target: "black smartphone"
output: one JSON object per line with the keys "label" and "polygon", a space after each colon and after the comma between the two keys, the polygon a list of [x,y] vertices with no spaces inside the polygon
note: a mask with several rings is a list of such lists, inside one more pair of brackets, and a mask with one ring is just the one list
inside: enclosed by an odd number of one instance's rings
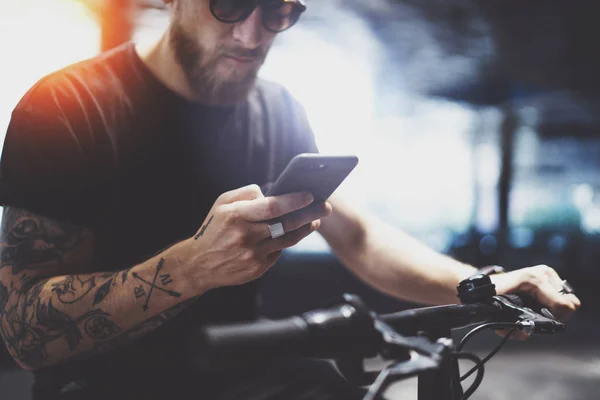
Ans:
{"label": "black smartphone", "polygon": [[316,153],[304,153],[296,156],[291,160],[275,182],[267,191],[266,196],[273,196],[297,192],[310,192],[314,197],[316,202],[323,202],[327,200],[358,164],[358,156],[323,155]]}

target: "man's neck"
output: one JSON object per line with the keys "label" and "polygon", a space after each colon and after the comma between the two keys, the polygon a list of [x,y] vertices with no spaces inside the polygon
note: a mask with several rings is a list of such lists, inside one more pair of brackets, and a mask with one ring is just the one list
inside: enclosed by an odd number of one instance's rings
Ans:
{"label": "man's neck", "polygon": [[172,49],[169,45],[168,31],[157,41],[150,44],[136,44],[135,48],[140,58],[148,68],[156,77],[160,81],[167,87],[184,98],[194,101],[202,101],[192,89],[181,66],[177,63]]}

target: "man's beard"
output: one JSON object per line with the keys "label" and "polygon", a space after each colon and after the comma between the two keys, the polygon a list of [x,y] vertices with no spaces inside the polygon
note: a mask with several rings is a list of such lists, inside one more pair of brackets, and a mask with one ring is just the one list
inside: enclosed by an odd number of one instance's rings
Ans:
{"label": "man's beard", "polygon": [[[231,79],[225,80],[218,78],[216,71],[221,53],[210,59],[205,59],[204,52],[196,42],[183,28],[180,23],[175,20],[170,29],[170,45],[174,52],[177,61],[185,74],[187,80],[198,99],[207,104],[216,105],[231,105],[246,100],[249,93],[253,87],[257,78],[258,68],[247,70],[242,76],[242,71],[231,71]],[[232,49],[226,50],[227,54],[244,57],[259,57],[261,65],[266,56],[266,50],[249,51]]]}

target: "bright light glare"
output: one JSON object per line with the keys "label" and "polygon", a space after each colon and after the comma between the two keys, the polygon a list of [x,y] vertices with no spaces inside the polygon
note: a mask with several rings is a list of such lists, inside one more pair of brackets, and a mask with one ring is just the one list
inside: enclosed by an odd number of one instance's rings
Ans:
{"label": "bright light glare", "polygon": [[303,41],[304,45],[293,43],[274,50],[267,60],[261,71],[261,76],[273,81],[282,83],[305,107],[312,128],[316,134],[317,144],[322,152],[331,154],[360,153],[365,139],[373,134],[374,126],[374,88],[372,66],[372,61],[362,55],[358,55],[318,36],[316,32],[305,32]]}
{"label": "bright light glare", "polygon": [[14,107],[27,90],[38,80],[47,74],[73,63],[96,55],[100,49],[100,30],[94,18],[82,3],[76,0],[18,0],[18,1],[2,1],[0,16],[0,52],[3,56],[0,78],[0,87],[2,91],[0,98],[0,138],[2,142]]}
{"label": "bright light glare", "polygon": [[595,234],[600,233],[600,208],[592,208],[583,214],[583,219],[581,224],[582,230],[586,233],[591,234]]}
{"label": "bright light glare", "polygon": [[594,196],[594,192],[593,187],[589,184],[581,184],[574,187],[571,194],[572,200],[575,205],[581,210],[585,209],[593,203]]}
{"label": "bright light glare", "polygon": [[[394,225],[410,231],[445,228],[461,230],[468,224],[473,201],[473,163],[468,142],[475,113],[468,108],[451,102],[417,98],[397,93],[407,107],[391,115],[382,115],[375,110],[377,91],[376,74],[379,67],[380,46],[369,28],[357,24],[349,34],[348,44],[337,42],[329,35],[299,27],[286,40],[285,45],[275,47],[261,71],[261,77],[283,84],[305,108],[320,151],[326,154],[357,154],[360,160],[359,166],[338,190],[354,205],[371,211]],[[317,234],[297,245],[296,250],[325,250],[326,246]]]}

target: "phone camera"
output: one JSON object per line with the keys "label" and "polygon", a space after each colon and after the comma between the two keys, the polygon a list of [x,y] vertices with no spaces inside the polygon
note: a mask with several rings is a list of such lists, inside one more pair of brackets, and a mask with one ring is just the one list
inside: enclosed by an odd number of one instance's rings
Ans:
{"label": "phone camera", "polygon": [[310,166],[311,171],[312,170],[319,170],[327,168],[325,164],[314,164]]}

